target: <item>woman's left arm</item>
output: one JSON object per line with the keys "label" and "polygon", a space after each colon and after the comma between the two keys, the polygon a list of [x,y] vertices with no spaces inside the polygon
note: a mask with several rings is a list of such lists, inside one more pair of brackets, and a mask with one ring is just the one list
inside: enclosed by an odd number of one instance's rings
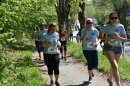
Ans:
{"label": "woman's left arm", "polygon": [[99,39],[99,32],[97,30],[97,40],[95,44],[93,45],[98,46],[99,42],[100,44],[101,39]]}
{"label": "woman's left arm", "polygon": [[59,49],[61,46],[61,44],[59,40],[58,41],[57,45],[58,47]]}
{"label": "woman's left arm", "polygon": [[127,42],[127,38],[126,34],[122,34],[122,36],[120,36],[117,38],[123,42]]}
{"label": "woman's left arm", "polygon": [[119,40],[123,42],[127,42],[127,38],[124,26],[122,26],[120,33],[122,34],[120,35],[116,32],[113,33],[114,37]]}

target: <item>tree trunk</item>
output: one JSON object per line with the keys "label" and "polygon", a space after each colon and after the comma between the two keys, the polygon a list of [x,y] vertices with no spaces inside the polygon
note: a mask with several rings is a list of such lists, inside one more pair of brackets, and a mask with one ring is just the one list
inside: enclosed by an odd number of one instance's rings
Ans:
{"label": "tree trunk", "polygon": [[63,10],[64,1],[63,0],[59,0],[58,6],[55,6],[58,18],[58,22],[59,26],[60,24],[64,25],[64,8]]}
{"label": "tree trunk", "polygon": [[79,3],[79,7],[80,7],[82,11],[78,13],[78,17],[80,24],[80,29],[83,29],[85,26],[85,18],[84,14],[85,8],[85,3]]}
{"label": "tree trunk", "polygon": [[71,6],[69,3],[71,0],[59,0],[58,6],[54,6],[56,7],[56,11],[58,16],[58,22],[60,26],[60,24],[64,25],[65,23],[65,28],[67,31],[68,33],[69,31],[69,25],[68,18]]}

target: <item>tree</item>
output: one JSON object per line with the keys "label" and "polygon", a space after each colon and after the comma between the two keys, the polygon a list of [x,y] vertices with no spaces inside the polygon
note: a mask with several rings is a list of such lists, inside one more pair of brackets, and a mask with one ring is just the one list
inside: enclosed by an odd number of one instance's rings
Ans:
{"label": "tree", "polygon": [[79,2],[79,6],[81,9],[81,10],[78,14],[78,18],[80,23],[80,27],[82,30],[85,26],[85,17],[84,13],[85,9],[85,2]]}

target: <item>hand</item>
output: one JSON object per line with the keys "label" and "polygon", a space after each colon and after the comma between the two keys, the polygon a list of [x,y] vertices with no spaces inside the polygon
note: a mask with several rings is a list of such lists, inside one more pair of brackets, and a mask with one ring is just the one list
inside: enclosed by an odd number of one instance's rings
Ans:
{"label": "hand", "polygon": [[41,38],[41,36],[38,36],[38,40],[42,39]]}
{"label": "hand", "polygon": [[62,47],[61,46],[61,44],[59,40],[57,44],[58,48]]}
{"label": "hand", "polygon": [[112,38],[106,37],[106,41],[108,41],[108,42],[112,40],[110,39]]}
{"label": "hand", "polygon": [[93,46],[96,47],[99,45],[97,43],[93,43]]}
{"label": "hand", "polygon": [[114,32],[113,34],[114,38],[118,39],[120,37],[117,32]]}
{"label": "hand", "polygon": [[48,43],[49,45],[53,43],[53,41],[51,39]]}

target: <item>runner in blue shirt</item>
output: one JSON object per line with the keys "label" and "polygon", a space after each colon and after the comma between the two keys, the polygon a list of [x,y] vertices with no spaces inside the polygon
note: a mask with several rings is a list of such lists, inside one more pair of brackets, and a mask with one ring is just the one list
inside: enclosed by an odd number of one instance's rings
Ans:
{"label": "runner in blue shirt", "polygon": [[[117,22],[119,21],[118,18],[118,14],[116,13],[110,13],[109,18],[109,22],[105,25],[103,27],[100,32],[100,34],[99,38],[102,40],[106,40],[104,44],[103,48],[105,55],[108,59],[110,63],[111,67],[110,72],[110,76],[107,80],[109,84],[109,86],[113,86],[113,76],[117,84],[117,86],[121,86],[120,81],[120,79],[118,69],[118,62],[120,58],[122,51],[122,42],[126,42],[127,40],[125,29],[123,25]],[[105,37],[102,35],[106,34],[106,37]]]}
{"label": "runner in blue shirt", "polygon": [[61,45],[59,39],[59,35],[56,31],[56,23],[52,23],[49,25],[48,32],[46,34],[45,33],[43,37],[42,35],[41,41],[44,43],[42,44],[44,47],[43,51],[44,53],[44,60],[46,64],[48,69],[48,73],[50,78],[50,86],[54,86],[53,75],[55,76],[55,84],[56,86],[60,86],[59,81],[58,83],[59,73],[59,66],[60,58],[58,48],[62,46]]}
{"label": "runner in blue shirt", "polygon": [[86,28],[82,29],[81,33],[82,47],[83,53],[87,61],[88,65],[88,71],[89,77],[88,82],[91,83],[92,81],[92,77],[94,77],[94,73],[93,72],[94,68],[97,68],[98,64],[98,52],[97,47],[100,42],[100,39],[97,39],[99,35],[99,33],[97,29],[93,28],[93,20],[90,18],[89,17],[86,21]]}
{"label": "runner in blue shirt", "polygon": [[41,58],[41,53],[42,51],[40,47],[39,48],[40,37],[41,39],[40,34],[40,28],[38,27],[37,26],[33,36],[35,40],[35,44],[39,55],[39,58]]}
{"label": "runner in blue shirt", "polygon": [[[46,25],[42,23],[41,25],[40,23],[40,43],[41,41],[42,36],[44,36],[44,34],[48,32],[48,29],[46,29]],[[42,52],[44,47],[41,47],[40,45],[41,51],[42,49]],[[41,58],[38,59],[41,60]],[[44,53],[45,52],[43,52],[43,53]]]}

